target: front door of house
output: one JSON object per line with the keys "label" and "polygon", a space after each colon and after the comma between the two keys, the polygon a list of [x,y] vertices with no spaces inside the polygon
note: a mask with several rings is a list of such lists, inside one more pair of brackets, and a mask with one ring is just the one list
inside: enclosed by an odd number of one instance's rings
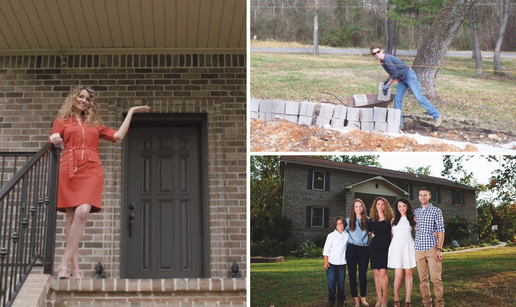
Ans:
{"label": "front door of house", "polygon": [[203,195],[202,164],[202,125],[181,120],[159,118],[159,120],[150,118],[140,120],[134,119],[124,144],[124,195],[121,212],[122,218],[122,229],[121,278],[183,278],[204,277],[204,246]]}

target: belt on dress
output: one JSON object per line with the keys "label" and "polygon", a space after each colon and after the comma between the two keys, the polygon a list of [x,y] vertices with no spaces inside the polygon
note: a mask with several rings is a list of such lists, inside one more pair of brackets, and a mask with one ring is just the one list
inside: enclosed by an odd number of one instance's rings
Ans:
{"label": "belt on dress", "polygon": [[68,162],[68,173],[69,179],[72,179],[75,175],[76,170],[77,172],[76,160],[75,155],[77,150],[94,149],[94,147],[73,147],[67,149],[71,156]]}
{"label": "belt on dress", "polygon": [[368,247],[368,245],[353,243],[349,242],[349,244],[361,247]]}

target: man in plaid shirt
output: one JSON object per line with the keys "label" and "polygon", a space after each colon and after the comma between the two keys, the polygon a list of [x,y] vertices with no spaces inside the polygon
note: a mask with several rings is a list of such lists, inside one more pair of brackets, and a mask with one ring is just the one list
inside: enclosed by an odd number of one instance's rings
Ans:
{"label": "man in plaid shirt", "polygon": [[[421,203],[421,208],[414,210],[414,215],[417,221],[415,245],[415,254],[420,283],[420,287],[423,299],[424,306],[428,307],[432,306],[428,276],[429,271],[431,279],[434,286],[435,302],[436,307],[444,306],[443,294],[442,273],[442,248],[444,240],[444,227],[442,211],[438,208],[429,203],[431,196],[430,188],[424,187],[419,190],[419,199]],[[437,238],[434,234],[437,233]]]}

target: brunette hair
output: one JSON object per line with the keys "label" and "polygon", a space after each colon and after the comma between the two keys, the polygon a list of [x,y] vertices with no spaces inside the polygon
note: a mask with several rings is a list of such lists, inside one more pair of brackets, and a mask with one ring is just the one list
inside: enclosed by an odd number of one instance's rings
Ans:
{"label": "brunette hair", "polygon": [[97,101],[97,97],[94,91],[90,87],[84,86],[78,86],[70,92],[70,93],[64,101],[62,106],[59,111],[57,117],[63,121],[69,119],[74,116],[74,103],[77,98],[80,94],[82,90],[86,90],[90,96],[90,101],[88,109],[82,112],[85,119],[84,123],[88,126],[99,127],[104,125],[104,124],[98,113]]}
{"label": "brunette hair", "polygon": [[410,226],[415,229],[416,224],[414,220],[414,218],[411,204],[409,200],[405,198],[399,198],[395,201],[394,206],[394,211],[395,215],[393,223],[393,225],[397,225],[401,217],[401,214],[398,209],[398,203],[401,202],[407,205],[407,208],[406,217],[409,222]]}
{"label": "brunette hair", "polygon": [[430,188],[429,188],[425,186],[423,188],[422,186],[419,190],[419,192],[422,191],[428,191],[428,192],[431,197],[431,192]]}
{"label": "brunette hair", "polygon": [[393,211],[387,199],[383,197],[377,197],[374,201],[371,208],[371,213],[370,211],[372,221],[377,222],[379,221],[379,215],[377,209],[377,204],[380,200],[384,202],[385,206],[384,214],[385,220],[389,221],[390,222],[394,216]]}
{"label": "brunette hair", "polygon": [[381,48],[382,49],[380,45],[374,45],[370,47],[370,54],[372,54],[373,50],[376,49],[380,49],[381,52]]}
{"label": "brunette hair", "polygon": [[336,228],[337,222],[338,220],[342,220],[344,227],[344,229],[347,225],[347,223],[344,217],[340,216],[337,216],[334,220],[334,224],[333,222],[334,228]]}
{"label": "brunette hair", "polygon": [[363,201],[359,198],[358,198],[353,201],[350,215],[349,224],[349,228],[351,231],[355,231],[356,227],[356,214],[354,208],[355,203],[359,202],[362,206],[363,209],[361,222],[359,226],[362,231],[367,231],[368,229],[368,221],[367,210],[365,205]]}

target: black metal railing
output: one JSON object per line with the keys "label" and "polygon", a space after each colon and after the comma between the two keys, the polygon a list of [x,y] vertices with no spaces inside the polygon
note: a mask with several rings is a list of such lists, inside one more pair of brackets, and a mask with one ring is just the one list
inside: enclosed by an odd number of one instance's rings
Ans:
{"label": "black metal railing", "polygon": [[[11,306],[24,282],[34,266],[39,262],[43,264],[45,274],[52,274],[55,244],[56,222],[56,210],[58,171],[60,151],[60,147],[47,142],[41,150],[25,161],[21,168],[14,167],[13,161],[22,161],[23,159],[12,158],[18,153],[5,153],[1,156],[8,157],[6,167],[2,167],[2,176],[14,170],[14,174],[10,180],[4,183],[0,190],[0,307]],[[4,168],[8,170],[4,174]]]}
{"label": "black metal railing", "polygon": [[0,152],[0,189],[8,182],[9,182],[19,169],[25,165],[29,160],[33,156],[37,153],[35,152]]}

